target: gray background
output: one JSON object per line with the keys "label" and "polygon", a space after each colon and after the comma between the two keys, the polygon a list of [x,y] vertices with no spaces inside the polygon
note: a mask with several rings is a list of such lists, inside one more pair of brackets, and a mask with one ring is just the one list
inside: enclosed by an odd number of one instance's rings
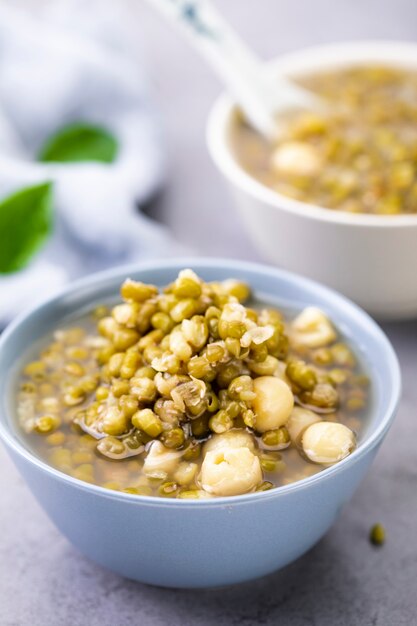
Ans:
{"label": "gray background", "polygon": [[[408,626],[417,625],[417,464],[416,460],[417,422],[417,322],[384,325],[400,356],[404,379],[404,392],[399,414],[373,467],[353,499],[326,537],[309,553],[281,572],[249,584],[217,590],[189,591],[157,589],[126,581],[86,560],[57,533],[20,478],[2,448],[0,451],[0,626],[38,626],[211,625],[279,624],[283,626]],[[182,243],[194,247],[197,240],[199,253],[258,259],[242,230],[225,189],[207,155],[204,142],[205,118],[220,86],[179,37],[140,0],[128,2],[154,86],[155,98],[163,116],[170,161],[169,182],[164,192],[149,212],[168,225]],[[417,39],[417,7],[414,0],[222,0],[222,9],[264,58],[305,45],[344,39],[378,38]],[[387,528],[387,544],[379,550],[369,545],[367,537],[370,525],[381,520]]]}

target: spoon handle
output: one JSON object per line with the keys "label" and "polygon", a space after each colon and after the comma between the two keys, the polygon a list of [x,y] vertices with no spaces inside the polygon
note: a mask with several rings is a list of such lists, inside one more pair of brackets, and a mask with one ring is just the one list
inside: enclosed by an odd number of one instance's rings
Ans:
{"label": "spoon handle", "polygon": [[209,0],[149,0],[150,3],[174,22],[180,26],[189,39],[205,58],[241,106],[252,125],[264,135],[270,138],[276,134],[276,111],[291,107],[314,106],[315,99],[313,95],[284,78],[272,79],[267,76],[262,63],[217,11]]}

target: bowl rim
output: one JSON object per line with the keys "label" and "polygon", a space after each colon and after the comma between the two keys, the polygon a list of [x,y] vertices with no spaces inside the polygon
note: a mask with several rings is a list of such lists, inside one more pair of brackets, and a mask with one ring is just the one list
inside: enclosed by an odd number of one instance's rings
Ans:
{"label": "bowl rim", "polygon": [[395,416],[401,396],[401,374],[398,360],[390,341],[377,323],[363,310],[341,294],[312,280],[288,271],[262,264],[230,259],[221,259],[206,257],[175,257],[177,258],[131,264],[93,274],[71,283],[51,297],[45,298],[33,307],[22,313],[6,328],[0,337],[0,351],[19,331],[19,327],[27,321],[32,315],[43,311],[77,291],[106,282],[120,280],[131,274],[152,270],[177,269],[185,267],[193,267],[196,271],[217,268],[262,273],[272,277],[286,279],[296,283],[301,290],[314,288],[315,292],[324,298],[331,309],[334,304],[344,308],[348,315],[372,331],[383,345],[391,375],[390,382],[392,388],[389,401],[378,424],[365,441],[356,448],[353,453],[341,461],[307,478],[263,492],[253,492],[240,495],[191,500],[162,498],[112,491],[94,484],[87,483],[62,472],[45,462],[21,442],[7,425],[6,415],[0,415],[0,439],[14,452],[25,460],[53,478],[95,495],[126,502],[166,507],[196,507],[227,506],[255,501],[259,498],[274,498],[305,489],[318,482],[327,480],[350,464],[354,464],[380,443],[389,429]]}
{"label": "bowl rim", "polygon": [[[357,227],[390,228],[403,228],[411,226],[417,227],[417,214],[385,215],[377,215],[365,213],[350,213],[346,211],[337,211],[291,198],[271,189],[254,178],[240,165],[227,138],[231,130],[236,103],[230,94],[223,92],[215,101],[210,110],[206,126],[206,141],[211,158],[225,177],[253,198],[277,209],[308,219]],[[288,75],[313,72],[318,69],[347,66],[372,62],[378,62],[404,67],[411,66],[417,69],[417,43],[410,41],[382,40],[360,40],[316,45],[280,55],[265,64],[266,74],[273,75],[280,71]]]}

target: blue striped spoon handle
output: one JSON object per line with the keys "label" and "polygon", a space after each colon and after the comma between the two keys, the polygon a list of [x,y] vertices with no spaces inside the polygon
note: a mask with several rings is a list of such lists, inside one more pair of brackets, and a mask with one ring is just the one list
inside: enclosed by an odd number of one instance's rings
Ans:
{"label": "blue striped spoon handle", "polygon": [[209,0],[148,0],[151,4],[178,26],[204,57],[238,103],[253,126],[266,137],[273,138],[277,131],[277,113],[290,108],[322,108],[322,102],[309,91],[303,89],[283,76],[271,78],[265,70],[265,66],[218,12]]}

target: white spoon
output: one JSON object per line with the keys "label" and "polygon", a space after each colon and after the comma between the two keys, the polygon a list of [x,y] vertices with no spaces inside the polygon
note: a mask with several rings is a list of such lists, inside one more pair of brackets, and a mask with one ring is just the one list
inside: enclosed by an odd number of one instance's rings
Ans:
{"label": "white spoon", "polygon": [[268,139],[272,139],[277,133],[277,113],[284,110],[301,108],[323,110],[324,104],[317,96],[293,83],[284,76],[269,78],[262,63],[220,15],[209,0],[149,0],[150,3],[182,28],[196,48],[201,52],[242,108],[251,124]]}

